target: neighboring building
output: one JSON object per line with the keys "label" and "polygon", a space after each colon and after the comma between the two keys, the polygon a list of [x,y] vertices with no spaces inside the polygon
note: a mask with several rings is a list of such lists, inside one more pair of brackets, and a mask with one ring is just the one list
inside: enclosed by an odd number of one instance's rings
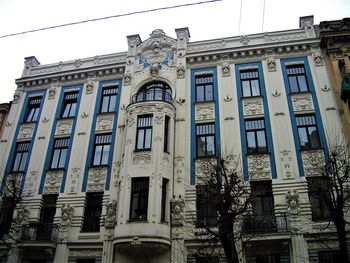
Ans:
{"label": "neighboring building", "polygon": [[[8,114],[10,110],[11,104],[12,103],[1,103],[0,106],[0,138],[2,137],[2,133],[4,128],[5,127]],[[10,123],[6,124],[8,125],[10,125]]]}
{"label": "neighboring building", "polygon": [[[315,28],[312,16],[301,18],[298,29],[191,42],[188,28],[175,29],[176,38],[169,37],[161,30],[154,30],[147,40],[141,41],[139,35],[127,36],[128,52],[43,65],[34,57],[26,57],[22,77],[16,80],[17,88],[0,144],[0,171],[3,178],[20,178],[18,187],[23,193],[23,203],[13,214],[21,224],[18,234],[22,241],[12,246],[10,253],[1,246],[0,257],[3,261],[28,263],[33,262],[121,263],[138,262],[208,262],[196,255],[200,245],[195,238],[201,225],[215,224],[215,213],[210,208],[210,199],[198,182],[198,177],[206,175],[205,160],[221,154],[240,157],[244,176],[255,197],[253,208],[254,221],[243,225],[242,262],[250,263],[305,262],[335,262],[337,246],[335,230],[332,224],[328,225],[329,216],[323,202],[312,194],[322,185],[313,167],[322,160],[332,137],[342,138],[340,114],[332,87],[341,80],[330,79]],[[214,254],[209,262],[224,261],[222,255]]]}

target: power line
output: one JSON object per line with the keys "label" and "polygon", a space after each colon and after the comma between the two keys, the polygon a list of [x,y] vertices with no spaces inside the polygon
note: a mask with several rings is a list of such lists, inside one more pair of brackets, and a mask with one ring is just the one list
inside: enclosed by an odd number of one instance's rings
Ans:
{"label": "power line", "polygon": [[206,1],[202,1],[193,3],[181,4],[173,6],[170,6],[157,8],[145,10],[129,12],[129,13],[120,14],[109,16],[98,18],[89,19],[75,22],[73,22],[57,25],[30,30],[14,33],[4,35],[0,36],[0,38],[4,38],[30,33],[47,30],[64,27],[76,25],[86,23],[93,22],[115,18],[134,15],[147,13],[165,10],[191,6],[210,3],[224,1],[222,0],[208,0]]}

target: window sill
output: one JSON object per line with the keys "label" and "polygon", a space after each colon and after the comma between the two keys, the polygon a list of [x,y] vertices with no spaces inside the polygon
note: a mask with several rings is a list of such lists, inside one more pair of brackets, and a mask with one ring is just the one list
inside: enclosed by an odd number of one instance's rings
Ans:
{"label": "window sill", "polygon": [[116,113],[116,111],[111,111],[109,112],[100,112],[96,114],[98,115],[111,115]]}
{"label": "window sill", "polygon": [[89,166],[89,170],[91,168],[107,168],[110,166],[107,164],[103,164],[105,165],[93,165]]}
{"label": "window sill", "polygon": [[150,152],[153,150],[151,148],[147,149],[149,148],[145,149],[135,149],[134,152]]}
{"label": "window sill", "polygon": [[27,125],[31,124],[35,124],[39,122],[37,121],[24,121],[20,124],[29,124]]}
{"label": "window sill", "polygon": [[54,172],[65,171],[65,168],[50,168],[45,171],[47,172]]}
{"label": "window sill", "polygon": [[208,100],[206,101],[195,101],[196,104],[200,104],[211,103],[215,103],[215,100]]}
{"label": "window sill", "polygon": [[304,91],[294,92],[289,92],[289,95],[306,94],[311,94],[312,93],[309,89],[308,91]]}
{"label": "window sill", "polygon": [[298,151],[303,152],[316,151],[323,150],[323,147],[318,147],[320,148],[315,148],[301,149]]}
{"label": "window sill", "polygon": [[64,117],[63,118],[62,116],[57,119],[59,120],[63,119],[61,120],[67,120],[71,119],[74,120],[76,116]]}
{"label": "window sill", "polygon": [[258,98],[263,98],[263,96],[261,95],[258,95],[254,96],[242,96],[241,99],[248,99],[253,98],[251,99]]}
{"label": "window sill", "polygon": [[196,156],[195,160],[196,159],[199,159],[204,160],[202,159],[206,160],[204,159],[210,159],[217,158],[217,156],[215,155],[207,155],[205,156]]}
{"label": "window sill", "polygon": [[264,152],[258,152],[250,153],[246,153],[246,156],[250,156],[263,155],[268,155],[272,154],[268,151]]}

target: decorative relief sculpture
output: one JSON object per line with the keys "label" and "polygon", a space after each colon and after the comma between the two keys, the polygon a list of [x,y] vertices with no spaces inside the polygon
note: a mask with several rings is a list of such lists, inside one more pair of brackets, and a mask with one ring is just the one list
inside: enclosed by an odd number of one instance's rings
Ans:
{"label": "decorative relief sculpture", "polygon": [[25,196],[32,196],[34,192],[34,188],[37,177],[39,172],[37,171],[30,171],[28,174],[25,182],[24,191],[23,191]]}
{"label": "decorative relief sculpture", "polygon": [[106,114],[98,115],[96,125],[96,131],[111,131],[113,127],[114,113],[110,114]]}
{"label": "decorative relief sculpture", "polygon": [[205,159],[206,160],[197,159],[195,163],[195,173],[197,178],[204,178],[202,177],[208,178],[212,170],[214,165],[215,165],[215,160]]}
{"label": "decorative relief sculpture", "polygon": [[20,99],[21,93],[20,91],[16,90],[13,96],[13,99],[12,104],[14,104],[18,103]]}
{"label": "decorative relief sculpture", "polygon": [[33,136],[34,129],[35,127],[35,123],[25,123],[20,126],[20,130],[18,136],[18,140],[23,140],[31,139]]}
{"label": "decorative relief sculpture", "polygon": [[286,195],[286,201],[289,215],[299,215],[299,195],[297,191],[295,190],[289,190]]}
{"label": "decorative relief sculpture", "polygon": [[79,175],[80,168],[79,168],[76,167],[71,169],[70,180],[70,189],[69,187],[70,193],[76,193],[77,191],[77,186]]}
{"label": "decorative relief sculpture", "polygon": [[195,113],[196,119],[196,120],[200,120],[215,119],[214,110],[214,104],[212,103],[202,103],[204,104],[200,104],[196,105]]}
{"label": "decorative relief sculpture", "polygon": [[177,69],[177,78],[180,79],[185,77],[185,67],[183,66],[178,66]]}
{"label": "decorative relief sculpture", "polygon": [[248,167],[251,179],[252,180],[260,180],[271,179],[271,172],[269,156],[268,154],[260,154],[258,155],[252,155],[248,156]]}
{"label": "decorative relief sculpture", "polygon": [[224,62],[221,64],[222,76],[225,77],[230,76],[230,64],[228,62]]}
{"label": "decorative relief sculpture", "polygon": [[64,171],[62,170],[49,170],[46,174],[45,184],[45,188],[44,192],[47,194],[51,193],[49,194],[59,193],[59,192]]}
{"label": "decorative relief sculpture", "polygon": [[254,99],[249,98],[245,98],[244,100],[243,98],[243,107],[244,115],[247,116],[251,115],[264,114],[263,103],[263,102],[262,98],[252,98]]}
{"label": "decorative relief sculpture", "polygon": [[171,199],[171,224],[174,226],[182,226],[184,222],[184,210],[185,202],[181,195],[176,198],[175,197]]}
{"label": "decorative relief sculpture", "polygon": [[292,161],[291,152],[287,150],[285,150],[280,152],[282,157],[281,158],[283,174],[288,178],[292,177],[293,173],[292,166]]}
{"label": "decorative relief sculpture", "polygon": [[127,72],[124,76],[124,85],[126,86],[131,84],[131,81],[132,77],[130,73],[131,72]]}
{"label": "decorative relief sculpture", "polygon": [[50,87],[48,92],[49,96],[48,94],[48,99],[54,99],[56,92],[56,87],[52,86],[53,87]]}
{"label": "decorative relief sculpture", "polygon": [[324,154],[322,150],[311,150],[307,151],[302,151],[302,157],[304,169],[305,176],[310,176],[308,177],[315,176],[319,176],[320,174],[320,169],[325,166],[324,165]]}
{"label": "decorative relief sculpture", "polygon": [[161,125],[163,122],[164,117],[161,115],[156,115],[154,119],[156,124]]}
{"label": "decorative relief sculpture", "polygon": [[321,51],[319,47],[320,46],[312,46],[311,49],[311,53],[314,60],[316,66],[322,66],[323,64],[323,60]]}
{"label": "decorative relief sculpture", "polygon": [[16,210],[17,214],[16,215],[16,224],[20,226],[21,225],[27,224],[26,223],[28,219],[28,215],[29,211],[25,207],[21,206],[17,209]]}
{"label": "decorative relief sculpture", "polygon": [[274,56],[268,56],[266,59],[267,64],[268,68],[268,72],[269,71],[271,72],[276,71],[276,60]]}
{"label": "decorative relief sculpture", "polygon": [[73,119],[60,119],[58,121],[55,133],[56,137],[58,135],[70,135],[73,123]]}
{"label": "decorative relief sculpture", "polygon": [[116,216],[116,201],[112,200],[114,201],[109,202],[106,207],[105,225],[105,228],[114,228],[115,224]]}
{"label": "decorative relief sculpture", "polygon": [[157,64],[152,64],[154,65],[151,65],[149,69],[150,73],[150,75],[154,78],[158,76],[159,72],[159,71],[161,68],[161,66]]}
{"label": "decorative relief sculpture", "polygon": [[294,111],[298,111],[313,110],[314,108],[312,99],[311,94],[294,94],[296,95],[292,96],[292,100]]}
{"label": "decorative relief sculpture", "polygon": [[107,175],[108,169],[107,167],[93,167],[89,169],[88,187],[88,191],[103,191],[104,189]]}
{"label": "decorative relief sculpture", "polygon": [[61,208],[61,219],[60,223],[61,227],[69,227],[71,223],[73,216],[74,212],[74,208],[72,207],[68,204],[63,204],[63,206]]}
{"label": "decorative relief sculpture", "polygon": [[141,151],[139,152],[134,152],[132,157],[133,163],[134,164],[147,164],[151,163],[152,152],[150,151]]}
{"label": "decorative relief sculpture", "polygon": [[93,93],[94,84],[93,80],[89,79],[88,79],[86,83],[86,94],[90,94]]}
{"label": "decorative relief sculpture", "polygon": [[240,41],[243,45],[248,45],[248,44],[250,40],[248,36],[246,34],[245,36],[241,36]]}

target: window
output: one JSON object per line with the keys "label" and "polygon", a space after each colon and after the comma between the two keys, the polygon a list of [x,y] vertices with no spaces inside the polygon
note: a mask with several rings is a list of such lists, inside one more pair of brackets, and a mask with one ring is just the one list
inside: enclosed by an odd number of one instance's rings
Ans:
{"label": "window", "polygon": [[250,153],[267,153],[268,149],[267,148],[266,137],[265,124],[264,119],[257,119],[253,120],[245,120],[245,126],[247,145],[247,152]]}
{"label": "window", "polygon": [[214,100],[213,89],[214,88],[213,83],[213,75],[211,74],[207,75],[199,75],[195,77],[196,98],[196,102],[211,101],[213,101]]}
{"label": "window", "polygon": [[169,85],[164,82],[151,82],[153,83],[148,83],[142,86],[138,93],[133,96],[132,98],[132,102],[151,101],[162,101],[171,102],[172,100],[172,91]]}
{"label": "window", "polygon": [[327,203],[330,202],[330,196],[327,178],[323,177],[308,177],[307,179],[308,189],[308,193],[310,201],[312,213],[312,220],[316,221],[321,220],[329,220],[330,218],[330,212]]}
{"label": "window", "polygon": [[70,117],[74,117],[76,113],[77,102],[79,93],[80,92],[77,91],[73,92],[65,93],[64,96],[63,109],[61,115],[62,118]]}
{"label": "window", "polygon": [[163,222],[167,221],[166,215],[168,211],[167,210],[167,198],[168,186],[169,180],[165,178],[163,178],[162,183],[162,190],[161,207],[161,221]]}
{"label": "window", "polygon": [[102,113],[113,112],[115,111],[118,88],[116,85],[115,87],[113,87],[103,88],[102,93],[102,103],[100,111]]}
{"label": "window", "polygon": [[240,72],[241,82],[243,97],[259,96],[261,95],[260,90],[259,81],[259,77],[258,70],[256,69],[254,70],[244,71]]}
{"label": "window", "polygon": [[252,204],[254,216],[255,215],[273,215],[274,213],[274,202],[272,190],[272,182],[270,181],[251,181]]}
{"label": "window", "polygon": [[209,124],[204,124],[196,125],[196,129],[197,157],[208,156],[216,155],[215,154],[216,151],[215,146],[215,126],[214,122]]}
{"label": "window", "polygon": [[207,255],[205,256],[197,256],[196,259],[196,263],[218,263],[219,261],[219,257],[211,256],[212,255]]}
{"label": "window", "polygon": [[4,235],[8,233],[10,229],[12,222],[14,210],[18,201],[16,201],[16,197],[3,196],[2,201],[2,203],[0,207],[0,238],[2,239]]}
{"label": "window", "polygon": [[51,237],[53,226],[54,217],[56,212],[57,194],[52,194],[54,195],[43,195],[42,203],[42,207],[40,215],[40,222],[37,233],[36,239],[50,239]]}
{"label": "window", "polygon": [[17,143],[15,157],[12,169],[13,172],[23,172],[25,169],[27,163],[27,159],[29,158],[28,154],[30,143],[31,142],[23,142],[21,143]]}
{"label": "window", "polygon": [[169,116],[165,116],[164,133],[164,146],[163,151],[165,152],[169,152],[169,142],[170,138],[169,133],[169,128],[170,118]]}
{"label": "window", "polygon": [[86,205],[84,213],[84,219],[82,231],[85,232],[98,232],[100,229],[100,219],[102,208],[102,201],[103,193],[101,192],[95,192],[93,193],[87,193],[86,196]]}
{"label": "window", "polygon": [[132,178],[131,200],[130,209],[130,220],[146,220],[147,218],[148,203],[149,187],[149,178],[147,177],[141,177],[139,178]]}
{"label": "window", "polygon": [[65,167],[65,165],[68,149],[69,142],[69,138],[65,138],[63,139],[55,139],[54,143],[54,147],[52,159],[50,168],[53,169],[60,169]]}
{"label": "window", "polygon": [[93,165],[96,166],[103,165],[107,165],[108,163],[110,148],[111,141],[112,135],[110,134],[102,134],[100,135],[96,135],[95,138],[94,152]]}
{"label": "window", "polygon": [[29,102],[27,107],[27,111],[25,117],[25,122],[35,122],[38,120],[41,101],[42,97],[34,97],[29,99]]}
{"label": "window", "polygon": [[337,250],[333,251],[319,251],[318,254],[319,263],[337,263],[342,262],[342,259],[341,252]]}
{"label": "window", "polygon": [[137,130],[137,139],[136,150],[150,150],[151,148],[152,134],[152,116],[146,115],[148,116],[140,116],[138,117]]}
{"label": "window", "polygon": [[197,185],[196,189],[197,191],[196,210],[197,208],[197,226],[213,226],[217,224],[217,197],[210,188],[210,186],[206,185]]}
{"label": "window", "polygon": [[288,79],[290,88],[291,93],[306,92],[309,90],[307,82],[305,70],[304,65],[298,65],[294,66],[287,66],[286,70],[287,70]]}
{"label": "window", "polygon": [[315,116],[313,115],[305,115],[301,116],[296,116],[296,121],[301,149],[304,150],[317,149],[321,147],[316,122]]}
{"label": "window", "polygon": [[95,259],[78,259],[77,258],[76,263],[95,263],[96,262]]}

